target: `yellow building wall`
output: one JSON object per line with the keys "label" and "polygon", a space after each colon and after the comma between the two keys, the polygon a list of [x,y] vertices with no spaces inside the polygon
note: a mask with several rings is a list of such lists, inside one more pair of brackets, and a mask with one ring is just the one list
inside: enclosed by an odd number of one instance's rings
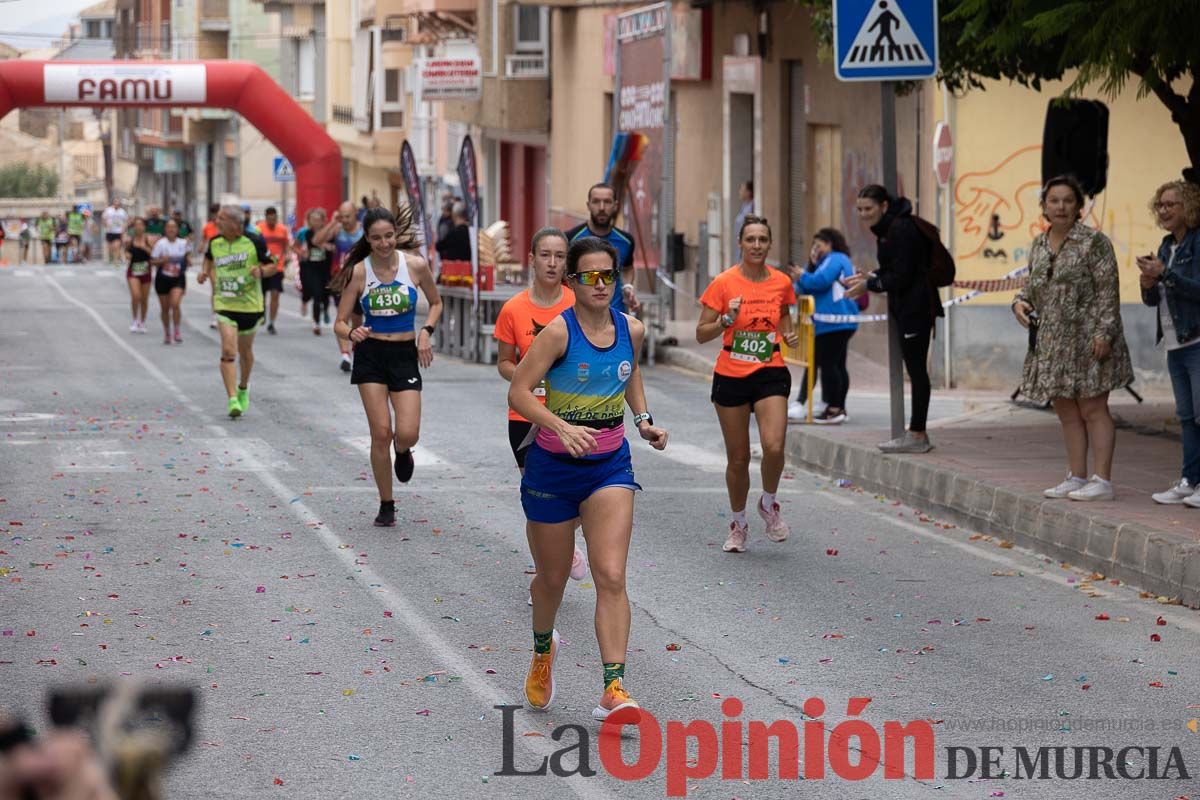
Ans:
{"label": "yellow building wall", "polygon": [[[1040,93],[1015,84],[988,81],[984,91],[973,91],[954,102],[955,174],[952,185],[954,200],[954,251],[960,279],[995,278],[1027,263],[1032,238],[1045,227],[1039,204],[1043,126],[1048,101],[1065,90],[1065,82],[1047,82]],[[1084,222],[1103,231],[1113,242],[1119,266],[1123,303],[1140,303],[1135,256],[1156,250],[1163,232],[1156,227],[1147,205],[1155,189],[1163,182],[1179,178],[1181,169],[1189,163],[1181,135],[1165,107],[1154,96],[1138,99],[1133,85],[1115,99],[1086,94],[1107,104],[1110,111],[1108,144],[1109,162],[1107,186],[1091,206]],[[1009,304],[1011,292],[983,295],[971,305]]]}
{"label": "yellow building wall", "polygon": [[362,196],[378,196],[387,207],[392,192],[387,170],[369,167],[360,162],[352,162],[352,169],[350,185],[351,194],[348,199],[358,205]]}
{"label": "yellow building wall", "polygon": [[552,64],[550,72],[554,86],[551,96],[551,133],[550,137],[551,173],[549,206],[552,224],[558,221],[555,214],[565,211],[586,219],[586,198],[588,187],[602,179],[610,143],[608,121],[611,115],[605,108],[611,101],[613,78],[604,74],[604,15],[614,13],[613,9],[580,8],[576,9],[555,9],[551,15]]}

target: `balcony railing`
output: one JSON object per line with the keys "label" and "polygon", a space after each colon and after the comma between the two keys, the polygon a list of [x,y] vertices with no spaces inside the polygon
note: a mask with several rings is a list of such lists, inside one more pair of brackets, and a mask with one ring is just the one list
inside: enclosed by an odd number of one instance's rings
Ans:
{"label": "balcony railing", "polygon": [[164,53],[170,50],[170,24],[166,21],[156,27],[152,22],[138,22],[136,32],[136,49],[140,51],[147,51],[156,50]]}
{"label": "balcony railing", "polygon": [[331,107],[331,116],[334,122],[348,125],[353,124],[354,120],[353,110],[351,106],[333,104]]}
{"label": "balcony railing", "polygon": [[505,56],[505,77],[517,79],[524,78],[548,78],[548,66],[545,54],[509,54]]}

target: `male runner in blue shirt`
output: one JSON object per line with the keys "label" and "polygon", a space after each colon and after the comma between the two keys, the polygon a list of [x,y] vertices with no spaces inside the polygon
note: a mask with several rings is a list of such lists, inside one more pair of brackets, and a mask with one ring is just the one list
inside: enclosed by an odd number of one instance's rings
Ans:
{"label": "male runner in blue shirt", "polygon": [[567,231],[568,245],[588,236],[606,240],[616,248],[620,258],[621,273],[610,304],[619,311],[636,314],[641,308],[634,289],[635,278],[633,264],[634,240],[631,234],[614,226],[613,221],[617,212],[614,189],[611,185],[602,182],[593,185],[588,191],[587,204],[589,215],[588,223],[579,225]]}

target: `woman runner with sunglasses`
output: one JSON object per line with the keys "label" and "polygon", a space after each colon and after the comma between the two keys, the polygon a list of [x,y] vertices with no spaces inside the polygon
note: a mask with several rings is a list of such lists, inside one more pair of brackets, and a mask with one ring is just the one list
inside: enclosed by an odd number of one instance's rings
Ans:
{"label": "woman runner with sunglasses", "polygon": [[[566,235],[555,227],[545,227],[534,233],[529,255],[532,277],[531,286],[506,301],[497,317],[493,332],[498,344],[497,368],[501,376],[509,380],[523,355],[528,352],[534,338],[552,321],[575,303],[574,292],[563,283],[568,245]],[[508,436],[517,466],[523,476],[525,459],[533,440],[533,424],[509,408],[508,413]],[[569,578],[578,582],[586,575],[587,565],[585,554],[576,546]],[[540,384],[535,392],[544,402],[545,386]]]}
{"label": "woman runner with sunglasses", "polygon": [[[565,268],[575,293],[575,303],[538,334],[512,376],[508,399],[511,408],[540,429],[526,456],[521,491],[536,572],[532,583],[534,654],[525,685],[527,701],[534,709],[547,710],[556,696],[553,669],[559,638],[553,626],[572,564],[575,520],[580,518],[596,591],[595,627],[603,666],[604,693],[592,716],[601,721],[618,709],[639,707],[622,686],[631,617],[625,587],[626,567],[633,522],[633,493],[641,488],[634,480],[629,448],[624,436],[624,409],[627,402],[641,437],[660,450],[666,447],[668,432],[655,426],[648,412],[637,358],[646,331],[642,323],[609,307],[619,268],[617,250],[605,240],[585,238],[570,246]],[[534,392],[544,379],[546,386],[545,406]]]}
{"label": "woman runner with sunglasses", "polygon": [[784,449],[787,427],[787,404],[791,386],[790,374],[780,354],[780,339],[795,349],[799,340],[792,323],[789,307],[797,302],[792,282],[785,273],[770,268],[765,262],[773,238],[766,218],[747,214],[738,235],[742,261],[714,278],[699,300],[703,307],[695,335],[701,344],[723,335],[724,346],[716,362],[711,396],[721,428],[727,454],[726,483],[733,517],[724,552],[745,552],[748,535],[746,504],[750,486],[750,414],[756,415],[762,450],[761,474],[763,490],[757,509],[766,524],[767,538],[778,543],[787,539],[790,530],[781,515],[776,495],[784,463]]}

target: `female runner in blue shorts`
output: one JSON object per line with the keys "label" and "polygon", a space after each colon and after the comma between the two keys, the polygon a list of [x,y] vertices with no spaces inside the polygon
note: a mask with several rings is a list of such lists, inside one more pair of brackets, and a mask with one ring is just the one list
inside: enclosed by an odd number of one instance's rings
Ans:
{"label": "female runner in blue shorts", "polygon": [[[601,721],[617,709],[639,707],[622,686],[631,617],[625,582],[633,516],[633,493],[641,488],[634,480],[629,447],[624,437],[624,409],[627,402],[641,437],[660,450],[666,447],[668,432],[655,426],[649,413],[637,360],[645,333],[644,324],[609,307],[619,268],[617,251],[605,240],[589,237],[572,244],[567,256],[566,276],[575,292],[575,303],[540,332],[513,374],[509,394],[510,407],[538,428],[537,438],[527,453],[521,491],[537,571],[531,586],[535,651],[525,685],[527,699],[534,709],[547,710],[556,695],[552,668],[559,647],[554,622],[572,564],[575,518],[581,519],[596,591],[595,627],[604,670],[604,693],[592,716]],[[544,378],[546,390],[544,407],[533,392]]]}

